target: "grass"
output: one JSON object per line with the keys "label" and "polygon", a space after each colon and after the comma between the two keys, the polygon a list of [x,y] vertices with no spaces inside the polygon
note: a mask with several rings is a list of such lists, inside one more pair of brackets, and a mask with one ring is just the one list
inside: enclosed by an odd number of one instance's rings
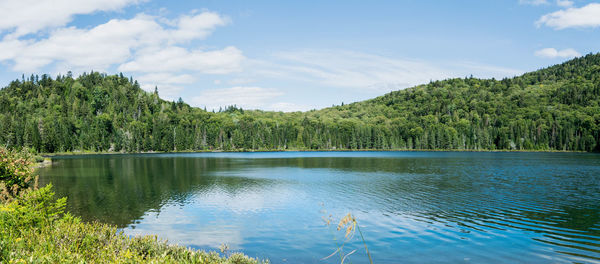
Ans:
{"label": "grass", "polygon": [[[344,238],[341,244],[339,243],[335,233],[332,231],[333,239],[335,242],[336,250],[327,257],[322,258],[322,260],[328,259],[332,257],[337,254],[340,259],[340,263],[343,264],[347,260],[349,256],[355,253],[359,249],[355,249],[347,253],[344,252],[344,248],[348,242],[350,242],[354,237],[356,231],[358,231],[360,236],[361,241],[365,249],[370,264],[373,264],[372,256],[369,250],[365,239],[358,223],[357,219],[350,213],[341,218],[336,228],[337,232],[342,231],[344,232]],[[332,219],[333,215],[330,214],[329,216],[323,216],[323,219],[327,227],[331,227]],[[325,210],[320,211],[326,214],[328,212]]]}
{"label": "grass", "polygon": [[115,226],[96,222],[88,223],[65,212],[66,198],[55,199],[51,184],[37,189],[37,181],[33,174],[32,163],[33,158],[26,153],[0,148],[0,263],[225,263],[240,264],[265,262],[237,253],[222,255],[216,252],[199,251],[176,245],[171,245],[155,236],[130,237],[118,231]]}

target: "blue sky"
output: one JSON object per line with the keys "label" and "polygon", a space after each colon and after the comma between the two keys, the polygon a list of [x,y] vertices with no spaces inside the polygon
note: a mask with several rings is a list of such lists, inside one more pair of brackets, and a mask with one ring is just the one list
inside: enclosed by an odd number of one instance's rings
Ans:
{"label": "blue sky", "polygon": [[458,1],[250,1],[236,0],[222,1],[58,0],[0,0],[0,85],[4,86],[22,75],[49,73],[54,76],[70,70],[76,74],[92,70],[112,74],[120,72],[139,80],[143,88],[150,91],[157,85],[161,97],[171,100],[181,97],[191,105],[213,109],[233,104],[247,108],[288,111],[319,108],[366,99],[433,80],[472,75],[484,78],[509,77],[564,61],[576,56],[600,51],[600,2],[555,0]]}

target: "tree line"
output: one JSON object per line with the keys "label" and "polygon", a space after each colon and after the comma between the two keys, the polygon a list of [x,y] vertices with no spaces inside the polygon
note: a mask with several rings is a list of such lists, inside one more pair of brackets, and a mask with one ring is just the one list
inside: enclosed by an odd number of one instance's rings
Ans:
{"label": "tree line", "polygon": [[216,113],[189,106],[180,99],[176,102],[162,100],[157,92],[144,92],[136,81],[121,74],[111,75],[95,72],[85,73],[75,78],[69,74],[52,78],[48,75],[21,77],[0,90],[0,145],[13,148],[27,148],[44,153],[78,151],[119,151],[130,152],[153,151],[244,150],[423,149],[600,151],[600,54],[590,54],[554,66],[515,77],[498,80],[493,79],[459,78],[437,81],[407,89],[393,92],[370,100],[312,111],[287,113],[242,109],[232,105]]}

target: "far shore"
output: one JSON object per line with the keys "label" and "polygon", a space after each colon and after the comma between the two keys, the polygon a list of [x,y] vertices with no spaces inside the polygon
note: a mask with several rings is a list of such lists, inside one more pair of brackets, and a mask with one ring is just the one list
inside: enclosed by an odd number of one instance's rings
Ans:
{"label": "far shore", "polygon": [[104,155],[127,154],[170,154],[193,153],[250,153],[257,152],[255,153],[266,152],[491,152],[489,153],[498,152],[518,152],[541,153],[598,153],[596,152],[575,151],[561,150],[498,150],[476,149],[322,149],[318,150],[310,149],[261,150],[252,150],[240,149],[238,150],[196,150],[174,151],[152,151],[130,152],[101,151],[103,152],[87,151],[59,152],[51,153],[41,153],[38,155],[45,157],[65,156],[88,155]]}

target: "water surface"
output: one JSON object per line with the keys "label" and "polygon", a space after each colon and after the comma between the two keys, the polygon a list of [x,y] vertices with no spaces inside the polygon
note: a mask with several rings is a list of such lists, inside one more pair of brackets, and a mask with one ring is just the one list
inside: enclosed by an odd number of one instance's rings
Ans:
{"label": "water surface", "polygon": [[[52,182],[59,196],[68,196],[68,210],[86,220],[95,220],[116,224],[128,234],[157,234],[171,242],[196,248],[215,250],[223,243],[250,256],[269,259],[274,263],[340,263],[339,255],[321,260],[332,253],[344,235],[322,221],[330,215],[337,221],[349,212],[355,215],[376,263],[490,263],[600,263],[600,155],[577,153],[483,153],[461,152],[271,152],[267,153],[206,153],[73,156],[55,158],[53,166],[39,170],[41,183]],[[358,235],[343,248],[346,253],[358,250],[348,258],[355,264],[368,261]]]}

